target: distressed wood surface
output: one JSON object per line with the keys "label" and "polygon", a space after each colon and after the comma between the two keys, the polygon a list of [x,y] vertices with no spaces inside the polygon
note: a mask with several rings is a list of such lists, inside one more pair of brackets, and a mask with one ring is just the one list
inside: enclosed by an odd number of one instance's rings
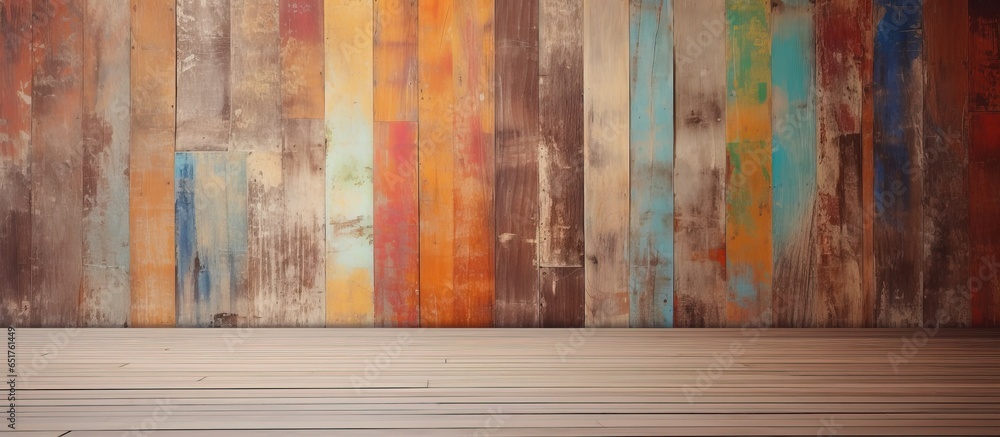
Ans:
{"label": "distressed wood surface", "polygon": [[771,78],[770,5],[766,0],[727,0],[727,104],[726,108],[727,174],[726,188],[727,226],[726,268],[728,284],[727,309],[727,326],[770,325],[773,316],[772,303],[773,252],[772,241],[772,159],[771,155],[772,133],[770,118]]}
{"label": "distressed wood surface", "polygon": [[919,326],[923,320],[921,267],[922,259],[922,207],[923,99],[923,68],[922,1],[875,0],[875,17],[879,18],[874,46],[875,55],[874,74],[874,145],[875,191],[874,249],[876,290],[875,315],[878,327],[906,327]]}
{"label": "distressed wood surface", "polygon": [[285,219],[283,199],[282,154],[273,152],[249,152],[247,159],[247,219],[248,241],[247,270],[245,300],[237,302],[236,314],[244,316],[243,326],[264,326],[295,325],[296,316],[286,311],[286,307],[300,308],[300,304],[293,297],[282,292],[288,249],[284,245],[284,227],[275,225]]}
{"label": "distressed wood surface", "polygon": [[131,54],[131,97],[130,210],[130,267],[131,278],[130,327],[161,327],[175,325],[175,285],[174,178],[175,68],[175,16],[173,0],[131,0],[132,49]]}
{"label": "distressed wood surface", "polygon": [[417,121],[418,109],[417,99],[419,90],[417,56],[417,24],[418,0],[374,0],[374,55],[374,120],[379,121]]}
{"label": "distressed wood surface", "polygon": [[969,102],[971,111],[1000,111],[1000,88],[995,84],[1000,83],[1000,44],[998,40],[1000,32],[1000,6],[997,2],[986,0],[969,0],[970,27],[969,34],[971,46],[969,50],[970,90]]}
{"label": "distressed wood surface", "polygon": [[869,50],[865,38],[866,32],[857,29],[870,29],[872,25],[870,0],[859,2],[852,0],[821,0],[816,3],[816,68],[817,166],[815,232],[815,255],[816,271],[814,313],[811,320],[815,326],[863,328],[870,318],[865,315],[865,296],[862,292],[861,265],[863,233],[862,184],[862,101],[865,94],[863,84],[865,52]]}
{"label": "distressed wood surface", "polygon": [[631,0],[630,6],[630,202],[628,263],[629,279],[630,327],[648,328],[673,326],[674,310],[674,133],[674,20],[672,0]]}
{"label": "distressed wood surface", "polygon": [[375,122],[374,190],[375,194],[374,227],[374,325],[381,327],[419,327],[419,295],[420,279],[419,256],[419,230],[417,167],[417,123],[401,121],[397,122]]}
{"label": "distressed wood surface", "polygon": [[924,141],[923,241],[922,275],[923,279],[923,325],[928,326],[969,327],[971,315],[967,282],[970,269],[968,155],[967,116],[969,79],[968,68],[969,41],[968,26],[969,21],[968,0],[925,0],[924,7],[925,52],[923,133]]}
{"label": "distressed wood surface", "polygon": [[5,278],[0,283],[0,323],[9,326],[28,326],[32,323],[31,298],[31,197],[30,164],[33,67],[32,60],[32,2],[10,2],[0,7],[0,277]]}
{"label": "distressed wood surface", "polygon": [[[539,126],[540,144],[537,158],[539,162],[538,258],[539,266],[550,267],[583,266],[584,250],[584,173],[583,51],[583,2],[575,0],[539,0]],[[582,289],[570,292],[583,293]]]}
{"label": "distressed wood surface", "polygon": [[231,61],[232,67],[230,85],[231,89],[230,122],[231,135],[229,149],[237,151],[264,151],[277,152],[281,150],[281,118],[282,114],[279,9],[279,0],[230,0],[231,10]]}
{"label": "distressed wood surface", "polygon": [[96,327],[123,327],[128,322],[130,293],[129,264],[129,224],[130,84],[130,11],[115,2],[92,0],[87,2],[83,27],[84,41],[83,80],[83,234],[83,282],[80,299],[80,325]]}
{"label": "distressed wood surface", "polygon": [[326,224],[327,228],[326,255],[326,326],[347,327],[372,327],[374,320],[374,290],[373,219],[374,200],[373,175],[373,59],[373,9],[371,0],[328,2],[324,8],[326,65],[325,70],[326,136]]}
{"label": "distressed wood surface", "polygon": [[326,303],[324,210],[324,202],[316,201],[324,196],[326,147],[324,141],[322,120],[286,120],[283,127],[284,136],[281,167],[282,196],[284,209],[281,223],[281,250],[277,252],[279,260],[280,287],[274,291],[282,296],[282,317],[269,326],[316,327],[324,326],[329,307]]}
{"label": "distressed wood surface", "polygon": [[546,328],[581,328],[585,326],[586,307],[585,296],[581,291],[585,285],[585,267],[542,267],[540,271],[540,303],[539,326]]}
{"label": "distressed wood surface", "polygon": [[586,248],[586,326],[591,327],[628,327],[630,314],[628,258],[629,211],[629,4],[625,2],[591,0],[584,3],[583,42],[585,132],[584,136],[585,200],[584,211]]}
{"label": "distressed wood surface", "polygon": [[874,45],[869,41],[874,41],[876,29],[876,19],[874,15],[874,0],[862,0],[859,4],[866,13],[859,18],[864,44],[863,55],[861,59],[862,97],[861,130],[862,151],[861,162],[862,212],[863,210],[862,229],[861,277],[862,283],[862,320],[865,327],[875,327],[875,268],[874,245],[875,199],[874,126]]}
{"label": "distressed wood surface", "polygon": [[726,171],[726,0],[675,0],[676,87],[675,106],[676,128],[675,161],[675,226],[674,327],[725,327],[727,299],[726,270],[726,214],[725,197]]}
{"label": "distressed wood surface", "polygon": [[772,134],[772,211],[774,268],[773,285],[773,325],[780,327],[812,326],[816,299],[817,148],[816,83],[815,9],[812,0],[786,0],[772,4],[771,44],[772,94],[771,112]]}
{"label": "distressed wood surface", "polygon": [[176,150],[181,151],[207,150],[218,151],[228,150],[230,137],[231,103],[230,73],[232,68],[230,0],[177,0],[176,14],[177,20],[177,68],[176,83],[177,103]]}
{"label": "distressed wood surface", "polygon": [[325,109],[324,90],[324,23],[323,0],[279,0],[279,18],[282,113],[283,119],[323,119]]}
{"label": "distressed wood surface", "polygon": [[32,293],[30,308],[34,316],[31,325],[47,327],[76,326],[79,322],[79,300],[82,283],[83,252],[83,183],[82,174],[83,152],[83,24],[86,8],[84,0],[36,0],[32,3],[37,11],[52,10],[39,13],[49,18],[33,25],[34,84],[32,89],[31,182],[31,285]]}
{"label": "distressed wood surface", "polygon": [[539,274],[537,258],[539,191],[539,122],[538,35],[539,5],[537,0],[515,0],[496,3],[496,205],[496,246],[495,327],[536,327],[539,322]]}

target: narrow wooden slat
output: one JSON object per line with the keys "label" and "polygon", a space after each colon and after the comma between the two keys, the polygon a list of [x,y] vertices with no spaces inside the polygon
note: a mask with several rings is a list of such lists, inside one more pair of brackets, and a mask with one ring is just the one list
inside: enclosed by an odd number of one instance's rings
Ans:
{"label": "narrow wooden slat", "polygon": [[971,313],[969,308],[968,281],[970,269],[968,157],[967,120],[969,76],[967,68],[969,49],[969,20],[968,1],[926,0],[924,4],[925,57],[923,130],[924,140],[923,168],[925,177],[922,203],[924,250],[922,265],[923,287],[923,325],[957,327],[969,326]]}
{"label": "narrow wooden slat", "polygon": [[546,267],[540,269],[540,303],[539,326],[547,328],[582,328],[585,323],[585,297],[583,292],[585,281],[585,271],[583,267]]}
{"label": "narrow wooden slat", "polygon": [[231,63],[231,33],[230,0],[177,0],[177,73],[176,80],[177,106],[176,147],[178,151],[210,150],[219,151],[228,150],[230,137],[231,95],[230,83]]}
{"label": "narrow wooden slat", "polygon": [[25,326],[31,324],[31,223],[30,164],[33,67],[32,60],[32,2],[10,2],[0,7],[0,276],[6,279],[0,282],[0,323],[9,326]]}
{"label": "narrow wooden slat", "polygon": [[772,175],[770,106],[771,84],[770,4],[765,0],[727,0],[727,90],[726,123],[727,159],[728,165],[726,187],[727,223],[726,270],[728,282],[727,315],[727,326],[754,325],[770,325],[771,318],[773,262],[772,255]]}
{"label": "narrow wooden slat", "polygon": [[877,25],[874,50],[874,144],[875,192],[874,248],[876,292],[875,310],[876,323],[881,327],[907,327],[920,325],[923,317],[922,300],[921,260],[923,251],[921,210],[922,194],[921,156],[923,149],[923,69],[922,2],[895,0],[875,0],[875,17],[881,17]]}
{"label": "narrow wooden slat", "polygon": [[289,305],[280,293],[284,283],[284,265],[283,258],[288,249],[283,246],[283,226],[279,225],[285,219],[283,201],[282,166],[282,153],[256,151],[248,153],[247,162],[248,244],[246,288],[246,300],[239,303],[236,313],[244,315],[244,326],[278,326],[288,320],[295,320],[294,316],[285,312],[286,308],[300,308],[296,305]]}
{"label": "narrow wooden slat", "polygon": [[79,300],[82,283],[83,256],[83,185],[82,174],[83,152],[83,23],[86,7],[84,0],[43,1],[34,0],[34,10],[48,19],[33,25],[34,84],[32,88],[31,183],[31,294],[30,310],[32,314],[32,326],[74,326],[78,324]]}
{"label": "narrow wooden slat", "polygon": [[278,0],[231,0],[231,49],[232,53],[231,90],[231,140],[230,149],[241,151],[264,151],[277,152],[281,150],[281,82],[279,4]]}
{"label": "narrow wooden slat", "polygon": [[143,327],[162,327],[175,325],[175,283],[174,178],[175,68],[175,16],[173,0],[132,0],[130,4],[132,36],[131,67],[131,133],[129,213],[131,287],[130,314],[130,326]]}
{"label": "narrow wooden slat", "polygon": [[538,174],[539,122],[538,35],[539,5],[537,0],[514,0],[496,3],[496,178],[496,285],[495,324],[499,327],[536,327],[539,322],[539,271],[537,267],[539,188]]}
{"label": "narrow wooden slat", "polygon": [[583,35],[584,107],[585,112],[584,157],[585,178],[584,205],[586,257],[586,326],[591,327],[626,327],[629,323],[629,286],[628,265],[629,193],[629,3],[601,0],[584,1]]}
{"label": "narrow wooden slat", "polygon": [[374,120],[379,121],[417,121],[418,104],[417,99],[419,91],[417,57],[417,4],[418,0],[374,0],[374,101]]}
{"label": "narrow wooden slat", "polygon": [[630,327],[669,327],[673,326],[674,222],[673,158],[674,154],[674,67],[673,2],[669,0],[638,0],[630,2],[630,151],[629,283]]}
{"label": "narrow wooden slat", "polygon": [[[584,192],[583,151],[584,127],[583,114],[583,2],[575,0],[539,0],[539,123],[540,147],[538,152],[539,172],[538,264],[547,267],[583,266],[584,251],[583,196]],[[583,293],[582,287],[577,293]]]}
{"label": "narrow wooden slat", "polygon": [[969,102],[971,111],[1000,111],[1000,90],[995,86],[1000,79],[1000,48],[997,44],[996,37],[1000,23],[1000,4],[987,0],[969,0],[970,28],[969,68],[970,72],[970,93]]}
{"label": "narrow wooden slat", "polygon": [[128,9],[106,1],[87,1],[84,25],[83,98],[84,103],[83,142],[83,282],[80,301],[80,325],[97,327],[122,327],[127,323],[129,312],[129,215],[130,84],[128,80],[130,69],[130,22]]}
{"label": "narrow wooden slat", "polygon": [[821,0],[816,3],[816,65],[817,169],[817,186],[815,253],[816,273],[813,325],[819,327],[864,327],[867,319],[864,314],[865,302],[861,278],[863,223],[861,171],[862,157],[862,101],[865,94],[862,83],[864,73],[863,58],[867,48],[866,31],[858,32],[858,28],[871,28],[871,1],[839,0]]}
{"label": "narrow wooden slat", "polygon": [[417,123],[402,122],[375,122],[374,142],[375,146],[374,173],[375,206],[374,217],[374,304],[375,326],[386,327],[415,327],[419,325],[419,293],[420,281],[419,258],[419,229],[417,169]]}
{"label": "narrow wooden slat", "polygon": [[773,254],[774,258],[773,299],[774,325],[781,327],[813,327],[816,301],[817,164],[816,76],[815,9],[812,0],[786,0],[772,4],[771,42],[772,98],[771,116],[772,130],[772,192]]}
{"label": "narrow wooden slat", "polygon": [[269,326],[315,327],[324,326],[328,308],[326,304],[324,210],[323,195],[324,191],[326,148],[324,142],[323,120],[285,120],[284,125],[284,140],[281,164],[281,176],[284,213],[281,223],[282,240],[279,253],[278,270],[281,281],[278,289],[272,291],[283,298],[278,305],[282,307],[279,311],[286,318],[278,318]]}
{"label": "narrow wooden slat", "polygon": [[862,239],[861,266],[862,322],[865,327],[875,327],[875,272],[874,249],[875,194],[874,139],[874,44],[869,42],[874,41],[876,29],[874,13],[874,0],[859,0],[859,6],[862,13],[859,17],[860,34],[863,38],[861,64],[862,103],[861,122],[861,195],[863,216],[862,221]]}
{"label": "narrow wooden slat", "polygon": [[373,144],[373,7],[371,0],[329,2],[324,8],[325,20],[325,88],[327,148],[326,155],[326,305],[326,325],[333,327],[372,327],[374,320],[374,291],[373,218],[374,201],[373,176],[374,167]]}
{"label": "narrow wooden slat", "polygon": [[324,72],[324,23],[323,0],[279,0],[281,82],[282,114],[283,119],[324,119],[324,114]]}
{"label": "narrow wooden slat", "polygon": [[726,0],[675,0],[676,80],[676,100],[675,104],[676,134],[674,176],[679,188],[675,190],[675,274],[674,327],[720,327],[726,324],[726,216],[725,197],[726,171],[726,37]]}

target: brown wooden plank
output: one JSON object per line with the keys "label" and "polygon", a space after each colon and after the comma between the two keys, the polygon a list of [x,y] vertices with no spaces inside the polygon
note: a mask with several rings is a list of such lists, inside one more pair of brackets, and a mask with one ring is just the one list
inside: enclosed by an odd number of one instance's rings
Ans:
{"label": "brown wooden plank", "polygon": [[538,262],[541,267],[583,266],[584,243],[583,208],[584,201],[583,142],[584,138],[583,103],[583,2],[572,0],[539,0],[539,133],[541,141],[538,153],[539,171]]}
{"label": "brown wooden plank", "polygon": [[278,152],[281,148],[281,77],[279,19],[279,0],[230,0],[232,9],[231,36],[232,65],[231,78],[231,149],[243,151],[256,150]]}
{"label": "brown wooden plank", "polygon": [[496,3],[496,197],[496,290],[495,325],[499,327],[536,327],[539,321],[539,277],[537,265],[538,215],[538,165],[537,154],[539,142],[538,73],[538,19],[539,5],[537,0],[514,0]]}
{"label": "brown wooden plank", "polygon": [[374,47],[374,120],[379,121],[417,121],[419,84],[417,77],[418,70],[417,59],[417,9],[417,0],[375,0]]}
{"label": "brown wooden plank", "polygon": [[585,300],[584,295],[585,273],[583,267],[545,267],[540,269],[540,303],[539,326],[547,328],[579,328],[584,326],[585,318]]}
{"label": "brown wooden plank", "polygon": [[924,143],[923,166],[924,170],[923,217],[924,258],[923,263],[923,325],[954,327],[969,326],[971,316],[967,283],[970,270],[969,213],[967,110],[969,75],[967,68],[969,48],[969,21],[968,0],[927,0],[924,4],[925,60],[924,83]]}
{"label": "brown wooden plank", "polygon": [[177,108],[176,147],[178,151],[189,151],[206,150],[221,151],[228,150],[230,137],[231,101],[230,77],[231,67],[231,33],[230,0],[177,0]]}

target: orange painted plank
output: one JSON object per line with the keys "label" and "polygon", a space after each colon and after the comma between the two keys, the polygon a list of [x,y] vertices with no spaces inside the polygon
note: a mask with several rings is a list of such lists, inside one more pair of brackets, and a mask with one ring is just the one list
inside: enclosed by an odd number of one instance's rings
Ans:
{"label": "orange painted plank", "polygon": [[175,306],[174,189],[173,184],[174,171],[175,37],[174,0],[131,0],[132,49],[131,54],[131,102],[130,207],[130,257],[131,279],[130,326],[143,327],[174,326],[176,317]]}
{"label": "orange painted plank", "polygon": [[281,83],[283,119],[324,119],[324,43],[323,39],[324,27],[323,0],[279,0],[281,51]]}
{"label": "orange painted plank", "polygon": [[[418,71],[417,58],[417,0],[374,0],[375,19],[374,24],[374,121],[417,121],[418,106],[417,102],[419,87],[417,76]],[[355,38],[364,38],[356,34]]]}

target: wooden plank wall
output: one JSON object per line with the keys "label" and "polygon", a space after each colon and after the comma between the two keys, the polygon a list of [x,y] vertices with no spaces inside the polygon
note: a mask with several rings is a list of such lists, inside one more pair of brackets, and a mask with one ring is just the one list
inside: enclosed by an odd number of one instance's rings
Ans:
{"label": "wooden plank wall", "polygon": [[993,0],[132,0],[127,9],[107,0],[31,0],[0,4],[0,323],[16,326],[531,327],[908,327],[913,326],[996,327],[999,320],[1000,182],[993,169],[1000,161],[1000,6]]}

